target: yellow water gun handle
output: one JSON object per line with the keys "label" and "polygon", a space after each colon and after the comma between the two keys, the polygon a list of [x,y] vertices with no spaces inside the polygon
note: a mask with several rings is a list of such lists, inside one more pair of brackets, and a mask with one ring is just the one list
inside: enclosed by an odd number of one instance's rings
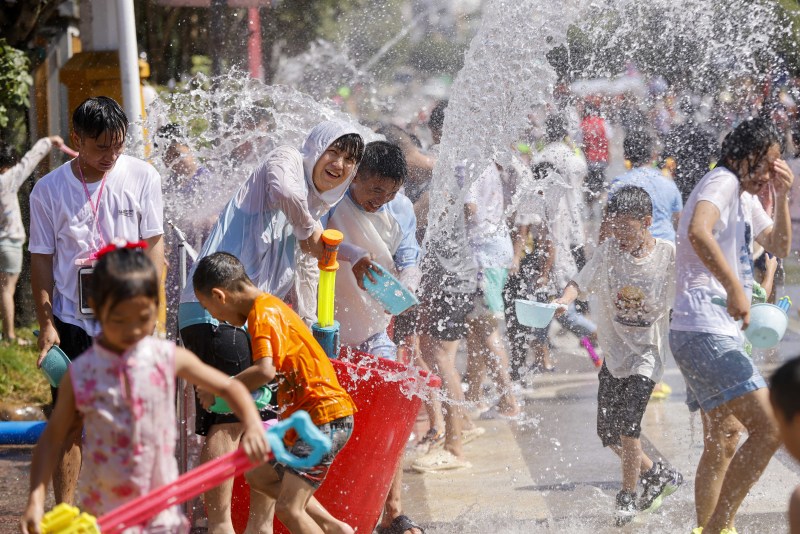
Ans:
{"label": "yellow water gun handle", "polygon": [[96,518],[88,513],[81,513],[78,508],[65,503],[61,503],[45,514],[41,523],[41,530],[42,534],[100,534]]}

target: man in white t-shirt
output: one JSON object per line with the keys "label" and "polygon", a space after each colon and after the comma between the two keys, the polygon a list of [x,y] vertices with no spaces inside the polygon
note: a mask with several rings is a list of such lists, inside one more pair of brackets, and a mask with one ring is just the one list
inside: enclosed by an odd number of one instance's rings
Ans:
{"label": "man in white t-shirt", "polygon": [[[91,346],[93,337],[100,333],[100,327],[88,305],[87,298],[93,260],[97,252],[117,239],[148,242],[147,253],[160,273],[164,264],[161,182],[158,172],[148,163],[122,154],[129,121],[120,106],[109,97],[94,97],[83,102],[74,112],[71,139],[80,156],[56,169],[37,182],[30,196],[31,226],[30,230],[31,280],[39,329],[39,367],[49,348],[56,344],[73,360]],[[53,483],[56,501],[72,503],[81,461],[80,442],[81,428],[74,428],[64,446],[64,454],[54,474]],[[58,390],[54,388],[52,392],[54,403]]]}
{"label": "man in white t-shirt", "polygon": [[[687,403],[691,411],[702,410],[704,431],[704,447],[695,484],[697,521],[705,533],[734,532],[734,517],[747,492],[759,478],[779,445],[777,425],[770,406],[766,382],[745,351],[742,330],[749,325],[753,276],[752,253],[754,240],[776,257],[785,257],[790,251],[791,234],[788,195],[794,179],[792,172],[781,156],[779,137],[769,122],[760,118],[744,121],[725,138],[718,167],[704,176],[689,196],[678,228],[676,262],[677,269],[676,294],[670,340],[671,351],[687,383]],[[770,183],[775,190],[775,221],[767,215],[755,195]],[[748,439],[737,449],[741,434],[746,428]],[[713,302],[724,298],[728,309]]]}

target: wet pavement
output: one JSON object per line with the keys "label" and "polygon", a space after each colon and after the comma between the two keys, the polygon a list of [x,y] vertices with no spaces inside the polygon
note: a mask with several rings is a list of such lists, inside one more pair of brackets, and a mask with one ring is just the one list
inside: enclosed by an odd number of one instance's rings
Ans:
{"label": "wet pavement", "polygon": [[[638,516],[633,523],[622,528],[613,527],[614,497],[620,486],[621,476],[619,461],[613,453],[603,449],[595,431],[597,382],[596,371],[574,337],[555,337],[557,372],[537,375],[523,392],[525,417],[519,422],[497,421],[477,421],[488,430],[483,437],[465,446],[465,456],[474,466],[470,469],[422,475],[406,469],[404,502],[406,513],[425,526],[427,532],[462,534],[490,532],[567,532],[576,534],[606,532],[689,532],[694,526],[694,474],[702,449],[702,424],[698,415],[690,414],[685,404],[685,384],[673,360],[669,362],[664,379],[674,390],[666,400],[651,401],[644,418],[642,439],[645,450],[652,459],[664,458],[684,474],[685,484],[663,504],[658,513]],[[791,490],[800,483],[800,468],[782,448],[741,507],[736,523],[739,533],[787,533],[785,514]],[[800,354],[800,323],[794,319],[777,354],[755,356],[766,376],[782,360]]]}

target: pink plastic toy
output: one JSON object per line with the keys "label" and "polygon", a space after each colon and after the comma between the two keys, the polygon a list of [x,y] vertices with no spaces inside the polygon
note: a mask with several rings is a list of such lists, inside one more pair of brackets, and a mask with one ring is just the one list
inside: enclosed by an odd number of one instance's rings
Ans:
{"label": "pink plastic toy", "polygon": [[69,147],[64,144],[62,144],[59,148],[61,151],[70,157],[74,158],[78,156],[78,152],[75,151]]}
{"label": "pink plastic toy", "polygon": [[600,367],[602,364],[602,360],[596,352],[595,349],[588,336],[581,338],[580,342],[582,346],[586,349],[595,367]]}

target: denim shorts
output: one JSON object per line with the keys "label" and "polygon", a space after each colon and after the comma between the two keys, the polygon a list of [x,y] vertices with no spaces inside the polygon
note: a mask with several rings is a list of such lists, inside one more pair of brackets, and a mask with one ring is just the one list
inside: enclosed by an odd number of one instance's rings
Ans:
{"label": "denim shorts", "polygon": [[370,354],[378,357],[395,361],[397,360],[397,346],[384,330],[375,334],[357,346],[356,350]]}
{"label": "denim shorts", "polygon": [[768,386],[750,357],[746,353],[741,338],[717,334],[671,330],[669,339],[671,351],[679,367],[687,385],[687,404],[690,411],[702,410],[708,412],[734,399]]}
{"label": "denim shorts", "polygon": [[[353,432],[354,418],[350,415],[322,425],[318,425],[318,429],[331,440],[332,445],[330,451],[324,455],[318,464],[309,468],[297,468],[284,465],[273,460],[271,463],[281,479],[287,471],[299,477],[316,489],[323,483],[332,464],[338,453],[343,449]],[[289,449],[291,454],[301,458],[307,457],[311,451],[311,446],[299,437]]]}

